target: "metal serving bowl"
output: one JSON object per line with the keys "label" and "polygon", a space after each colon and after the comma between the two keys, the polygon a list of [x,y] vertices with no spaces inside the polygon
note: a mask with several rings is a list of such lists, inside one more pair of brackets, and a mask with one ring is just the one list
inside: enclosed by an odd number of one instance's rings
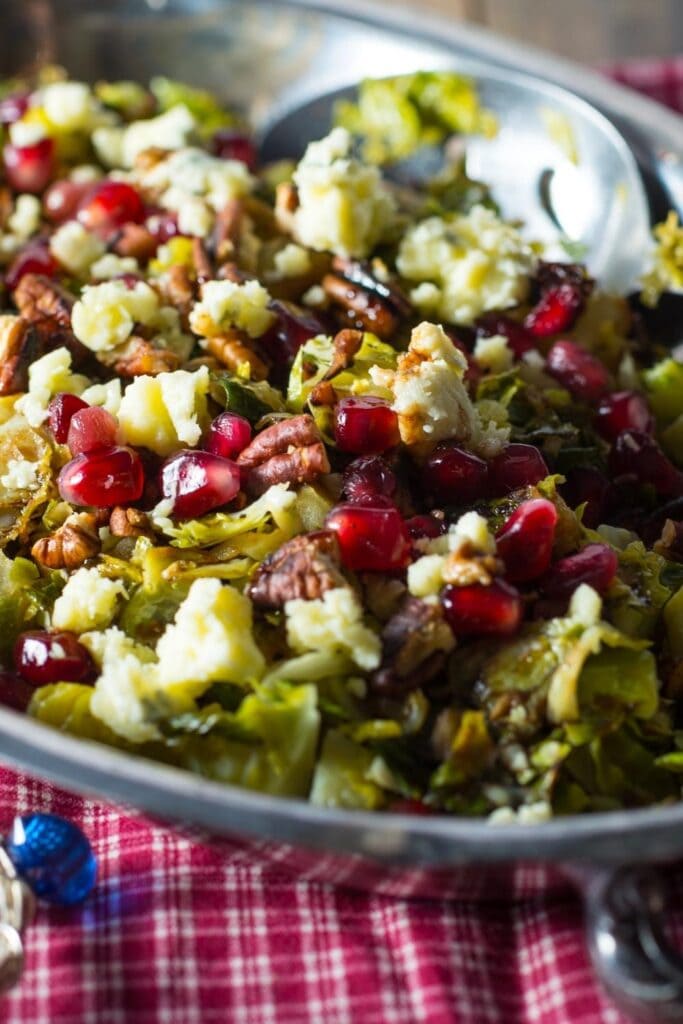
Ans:
{"label": "metal serving bowl", "polygon": [[[581,132],[589,121],[605,143],[589,144],[586,182],[592,199],[612,211],[615,189],[626,181],[631,191],[626,211],[618,212],[608,251],[623,282],[636,273],[644,252],[643,216],[661,217],[671,205],[683,208],[683,120],[660,107],[570,63],[497,38],[487,32],[418,14],[373,10],[364,2],[223,0],[61,0],[5,0],[0,38],[0,74],[9,75],[37,61],[60,61],[78,78],[129,77],[145,80],[159,72],[205,86],[243,105],[261,128],[266,149],[275,153],[290,145],[295,152],[327,115],[330,94],[363,78],[425,68],[459,67],[478,78],[486,101],[500,111],[510,108],[520,132],[526,127],[518,112],[524,97],[547,98],[573,112]],[[641,1020],[683,1020],[683,964],[666,945],[660,921],[664,900],[657,866],[683,854],[683,805],[564,818],[540,825],[495,828],[479,820],[324,810],[298,800],[279,799],[210,782],[184,772],[57,733],[14,712],[0,708],[0,751],[4,759],[83,792],[127,802],[162,817],[243,843],[256,854],[315,879],[416,898],[519,898],[570,883],[579,885],[586,897],[588,941],[596,967],[618,1002]],[[582,227],[597,244],[612,228],[604,215]],[[520,181],[529,162],[526,136],[519,165]],[[305,119],[291,115],[305,105]],[[618,173],[609,162],[618,153]],[[577,99],[593,105],[607,120]],[[507,168],[514,183],[516,167]]]}

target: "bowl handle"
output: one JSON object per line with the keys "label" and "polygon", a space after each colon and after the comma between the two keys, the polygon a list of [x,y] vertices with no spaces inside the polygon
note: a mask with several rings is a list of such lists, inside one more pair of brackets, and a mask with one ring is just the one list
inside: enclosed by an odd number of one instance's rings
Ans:
{"label": "bowl handle", "polygon": [[667,938],[665,924],[665,913],[669,900],[664,867],[623,866],[618,868],[574,870],[572,874],[583,890],[588,944],[594,968],[615,1003],[635,1021],[645,1024],[659,1024],[683,1021],[683,956],[676,951]]}

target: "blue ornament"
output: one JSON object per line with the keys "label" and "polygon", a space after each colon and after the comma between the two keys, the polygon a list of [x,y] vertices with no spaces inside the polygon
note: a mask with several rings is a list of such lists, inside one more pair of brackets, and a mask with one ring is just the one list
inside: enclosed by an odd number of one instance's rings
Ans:
{"label": "blue ornament", "polygon": [[44,813],[35,813],[15,818],[9,835],[6,840],[6,849],[18,873],[28,884],[39,898],[51,903],[68,906],[82,902],[94,888],[97,872],[97,861],[88,840],[82,831],[70,821],[55,815]]}

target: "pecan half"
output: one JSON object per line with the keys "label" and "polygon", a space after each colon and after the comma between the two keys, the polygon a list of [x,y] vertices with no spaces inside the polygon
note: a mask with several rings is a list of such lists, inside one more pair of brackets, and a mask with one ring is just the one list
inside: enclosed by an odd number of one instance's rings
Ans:
{"label": "pecan half", "polygon": [[192,242],[192,258],[197,280],[200,284],[213,278],[214,274],[213,266],[205,245],[201,238],[195,237]]}
{"label": "pecan half", "polygon": [[0,396],[9,395],[28,390],[28,370],[31,363],[41,354],[42,348],[40,338],[32,326],[20,317],[5,315],[0,317]]}
{"label": "pecan half", "polygon": [[174,263],[160,280],[160,286],[166,301],[178,310],[185,324],[196,297],[196,289],[186,266]]}
{"label": "pecan half", "polygon": [[334,407],[337,403],[338,397],[334,387],[330,381],[322,379],[312,389],[309,395],[309,404],[312,406],[325,406]]}
{"label": "pecan half", "polygon": [[132,257],[145,264],[154,254],[158,246],[158,242],[145,226],[132,223],[128,223],[123,226],[117,234],[112,244],[113,251],[122,257]]}
{"label": "pecan half", "polygon": [[351,365],[363,342],[363,331],[346,328],[338,332],[333,339],[332,361],[322,380],[329,381]]}
{"label": "pecan half", "polygon": [[129,507],[117,506],[112,510],[109,522],[109,530],[114,537],[138,537],[150,533],[150,526],[148,516],[141,510]]}
{"label": "pecan half", "polygon": [[297,599],[311,600],[320,598],[325,592],[343,585],[345,581],[339,567],[339,548],[336,536],[332,531],[321,531],[299,536],[287,542],[264,561],[253,576],[247,590],[247,594],[256,606],[263,609],[280,609],[288,600]]}
{"label": "pecan half", "polygon": [[314,444],[321,441],[320,434],[313,418],[306,413],[297,416],[281,420],[259,433],[239,455],[237,461],[242,467],[249,468],[259,465],[277,455],[285,453],[290,447],[299,448]]}
{"label": "pecan half", "polygon": [[422,686],[441,672],[444,666],[447,654],[455,648],[455,640],[450,628],[444,619],[439,605],[431,604],[414,597],[408,597],[399,611],[389,619],[382,632],[382,665],[372,676],[371,685],[375,692],[385,694],[396,694]]}
{"label": "pecan half", "polygon": [[71,313],[75,300],[73,295],[45,276],[30,273],[23,275],[12,296],[21,316],[38,327],[46,320],[50,326],[71,329]]}
{"label": "pecan half", "polygon": [[411,303],[395,281],[390,279],[380,279],[376,274],[372,263],[364,261],[351,260],[340,256],[335,256],[332,262],[332,267],[335,272],[350,282],[377,296],[389,304],[400,317],[407,317],[411,315],[412,309]]}
{"label": "pecan half", "polygon": [[240,232],[244,215],[244,205],[241,199],[233,198],[217,213],[212,238],[212,247],[218,261],[223,262],[234,257],[239,242]]}
{"label": "pecan half", "polygon": [[400,320],[389,304],[377,296],[340,276],[328,274],[323,277],[321,284],[323,289],[337,311],[342,314],[351,327],[372,332],[386,341],[396,332]]}
{"label": "pecan half", "polygon": [[296,449],[291,452],[274,456],[262,464],[251,469],[248,475],[246,489],[250,495],[257,496],[263,493],[270,487],[279,483],[290,483],[295,484],[308,483],[331,471],[324,444],[320,442]]}
{"label": "pecan half", "polygon": [[299,202],[297,190],[294,184],[290,182],[282,182],[276,186],[275,205],[275,216],[278,228],[287,233],[291,233],[294,225],[294,215],[298,207]]}
{"label": "pecan half", "polygon": [[32,557],[39,563],[50,569],[74,569],[82,565],[85,561],[99,553],[101,544],[96,525],[95,516],[90,513],[76,513],[69,516],[62,526],[48,536],[41,538],[33,544],[31,551]]}
{"label": "pecan half", "polygon": [[155,376],[163,372],[175,371],[180,366],[181,360],[177,354],[167,349],[155,347],[151,342],[136,335],[132,335],[122,349],[116,352],[116,359],[113,365],[116,372],[120,375],[126,377],[133,377],[143,375]]}
{"label": "pecan half", "polygon": [[11,190],[3,185],[0,189],[0,231],[4,229],[13,211],[14,203]]}
{"label": "pecan half", "polygon": [[222,334],[208,338],[202,343],[202,347],[217,359],[220,363],[231,371],[235,372],[241,364],[248,363],[252,380],[261,381],[267,378],[269,369],[268,365],[252,348],[247,334],[237,329],[229,328]]}

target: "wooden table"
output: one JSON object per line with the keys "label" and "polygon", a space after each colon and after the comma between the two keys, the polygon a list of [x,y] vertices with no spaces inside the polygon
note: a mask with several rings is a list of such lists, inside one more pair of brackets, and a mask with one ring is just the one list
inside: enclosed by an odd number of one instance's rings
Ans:
{"label": "wooden table", "polygon": [[683,55],[683,0],[383,0],[393,5],[398,3],[418,9],[471,20],[525,41],[589,63],[632,57]]}

